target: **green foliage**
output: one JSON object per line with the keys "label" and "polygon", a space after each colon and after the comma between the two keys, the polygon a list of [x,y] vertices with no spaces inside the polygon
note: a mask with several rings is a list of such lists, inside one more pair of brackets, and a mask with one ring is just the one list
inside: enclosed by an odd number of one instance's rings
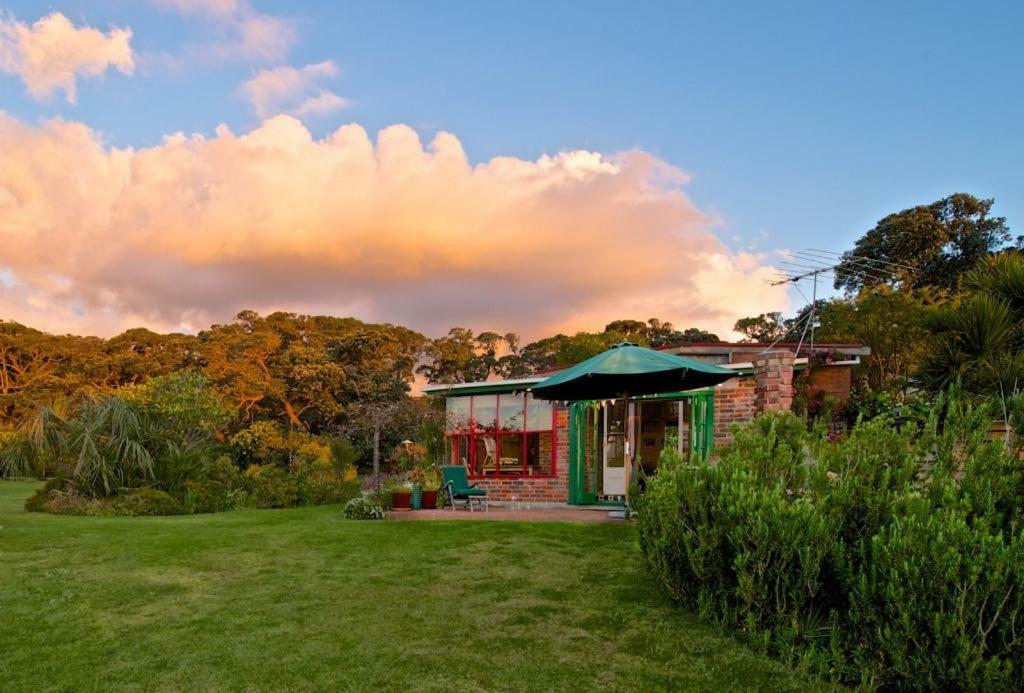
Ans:
{"label": "green foliage", "polygon": [[100,517],[119,516],[160,516],[186,514],[186,509],[177,499],[163,491],[151,488],[141,488],[129,489],[115,496],[105,497],[93,497],[84,495],[60,482],[46,486],[28,499],[25,505],[26,510],[62,515],[75,515]]}
{"label": "green foliage", "polygon": [[954,391],[938,399],[923,429],[915,424],[898,428],[885,415],[858,423],[848,436],[832,440],[787,414],[764,415],[735,432],[735,441],[713,461],[683,460],[671,449],[663,453],[658,475],[648,481],[645,494],[637,500],[639,543],[650,568],[673,596],[706,619],[737,630],[752,643],[827,676],[873,687],[990,690],[1018,687],[1024,644],[1017,636],[1024,624],[1024,518],[1019,500],[1024,492],[1024,462],[1006,446],[985,436],[992,407],[974,404]]}
{"label": "green foliage", "polygon": [[745,317],[737,320],[733,327],[734,331],[741,333],[747,340],[758,343],[772,343],[785,337],[788,333],[791,326],[788,321],[784,320],[780,312],[772,312],[750,317]]}
{"label": "green foliage", "polygon": [[76,490],[88,496],[108,496],[123,488],[143,485],[153,479],[153,456],[147,446],[153,442],[144,417],[126,400],[113,396],[100,396],[84,400],[70,415],[50,407],[42,408],[34,421],[19,433],[23,437],[17,451],[26,458],[22,466],[34,466],[40,460],[49,460],[70,470],[69,477]]}
{"label": "green foliage", "polygon": [[242,477],[237,468],[228,456],[220,456],[210,464],[203,474],[186,482],[184,486],[183,503],[190,513],[209,513],[233,510],[246,505],[247,497],[242,481]]}
{"label": "green foliage", "polygon": [[377,503],[372,494],[363,493],[358,496],[351,499],[346,503],[343,509],[344,518],[358,520],[382,520],[385,516],[385,511],[383,507]]}
{"label": "green foliage", "polygon": [[34,492],[25,502],[24,507],[27,512],[47,512],[47,506],[52,492],[63,490],[67,487],[67,480],[63,477],[55,477],[50,479],[41,487]]}
{"label": "green foliage", "polygon": [[[995,200],[978,198],[964,193],[956,193],[928,205],[921,205],[886,216],[856,242],[854,249],[843,254],[843,264],[837,269],[835,286],[854,293],[863,287],[886,283],[903,287],[927,286],[954,289],[960,278],[980,260],[1012,239],[1005,218],[988,216]],[[873,263],[873,259],[884,259],[886,263]],[[870,267],[870,273],[864,274],[865,266]]]}
{"label": "green foliage", "polygon": [[247,494],[247,502],[257,508],[283,508],[298,504],[298,482],[279,467],[270,466],[252,465],[243,473],[243,487]]}
{"label": "green foliage", "polygon": [[928,313],[925,323],[931,334],[931,343],[920,370],[921,379],[932,391],[941,389],[953,382],[959,382],[970,392],[981,395],[1007,397],[1015,393],[1024,381],[1024,255],[1015,251],[1008,251],[982,261],[966,275],[964,284],[970,293],[953,303],[936,308]]}
{"label": "green foliage", "polygon": [[251,464],[284,466],[287,462],[288,456],[288,443],[284,430],[276,421],[268,420],[259,420],[240,430],[230,438],[230,443],[234,449],[236,458],[243,467]]}

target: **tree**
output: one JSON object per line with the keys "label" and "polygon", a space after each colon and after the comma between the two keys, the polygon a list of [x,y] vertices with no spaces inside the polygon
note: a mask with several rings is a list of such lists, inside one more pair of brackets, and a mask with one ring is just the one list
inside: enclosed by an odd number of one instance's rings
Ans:
{"label": "tree", "polygon": [[817,337],[820,342],[838,342],[855,343],[869,347],[871,352],[864,360],[864,376],[870,389],[894,392],[905,392],[925,353],[927,337],[924,321],[927,311],[942,300],[942,294],[928,289],[899,291],[888,286],[862,291],[855,297],[840,298],[819,302]]}
{"label": "tree", "polygon": [[677,330],[671,322],[661,320],[657,318],[649,318],[646,323],[635,320],[616,320],[606,325],[603,333],[608,334],[621,335],[622,339],[653,347],[674,346],[687,343],[702,342],[715,342],[720,340],[717,335],[698,328],[692,327],[682,331]]}
{"label": "tree", "polygon": [[120,397],[97,395],[84,400],[68,414],[64,409],[45,406],[40,409],[35,420],[23,426],[18,432],[16,441],[6,447],[0,461],[0,476],[39,467],[46,463],[66,466],[70,471],[70,478],[79,492],[95,496],[109,496],[126,487],[138,486],[153,478],[153,459],[150,448],[158,447],[162,441],[153,441],[144,418],[132,405]]}
{"label": "tree", "polygon": [[416,368],[416,372],[425,376],[430,383],[443,383],[448,384],[484,381],[494,374],[504,377],[522,377],[528,373],[528,368],[519,357],[519,337],[513,333],[503,335],[493,332],[483,332],[477,335],[467,328],[455,327],[450,329],[446,336],[431,341],[425,348],[426,361]]}
{"label": "tree", "polygon": [[733,329],[744,335],[744,341],[759,343],[770,343],[783,338],[787,334],[789,327],[780,312],[761,313],[755,317],[747,317],[737,320]]}
{"label": "tree", "polygon": [[337,342],[331,347],[331,356],[344,370],[346,395],[352,425],[371,437],[373,475],[379,476],[380,464],[381,436],[388,423],[408,398],[413,365],[418,355],[411,345],[385,329],[367,328],[348,338]]}
{"label": "tree", "polygon": [[[680,344],[705,343],[721,342],[721,338],[718,335],[696,327],[690,327],[678,333],[678,340],[672,340],[671,345]],[[652,346],[659,346],[659,344],[652,342]]]}
{"label": "tree", "polygon": [[371,325],[354,319],[275,313],[264,318],[251,311],[242,311],[234,323],[213,326],[199,334],[200,362],[205,373],[246,420],[269,416],[280,420],[290,428],[315,432],[328,429],[339,424],[344,416],[351,392],[347,387],[344,365],[337,359],[335,346],[369,331],[390,335],[398,347],[411,357],[419,352],[424,341],[423,336],[406,328],[387,325]]}
{"label": "tree", "polygon": [[936,307],[927,314],[925,323],[931,337],[920,371],[922,382],[932,390],[940,390],[957,380],[969,392],[982,395],[1008,396],[1020,390],[1024,383],[1024,255],[1018,252],[1007,252],[985,259],[964,276],[964,285],[968,293],[947,304]]}
{"label": "tree", "polygon": [[962,275],[976,265],[979,261],[1012,239],[1004,217],[989,217],[994,199],[980,199],[966,193],[957,193],[927,205],[917,206],[886,216],[856,242],[854,249],[843,254],[840,266],[836,270],[835,286],[853,294],[863,288],[885,284],[902,287],[931,287],[954,289]]}

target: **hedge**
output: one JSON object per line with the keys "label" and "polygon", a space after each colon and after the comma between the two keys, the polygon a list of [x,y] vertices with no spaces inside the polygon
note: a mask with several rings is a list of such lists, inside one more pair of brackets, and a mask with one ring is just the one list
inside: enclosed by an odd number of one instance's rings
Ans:
{"label": "hedge", "polygon": [[705,619],[734,631],[757,646],[833,680],[883,689],[1024,690],[1024,514],[1024,470],[1019,453],[1001,442],[986,440],[987,410],[953,399],[940,401],[923,431],[911,426],[899,429],[887,418],[860,423],[838,440],[807,428],[791,414],[763,415],[735,433],[734,443],[710,461],[684,460],[668,449],[637,503],[640,546],[648,565],[673,598]]}

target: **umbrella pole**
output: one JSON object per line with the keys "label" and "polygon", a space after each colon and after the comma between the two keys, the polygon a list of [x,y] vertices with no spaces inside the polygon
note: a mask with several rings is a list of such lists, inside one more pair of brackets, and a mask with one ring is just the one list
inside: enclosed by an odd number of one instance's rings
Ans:
{"label": "umbrella pole", "polygon": [[632,474],[632,465],[633,449],[635,445],[635,440],[633,423],[634,423],[628,391],[624,395],[625,406],[626,442],[624,449],[625,489],[625,498],[627,517],[629,516],[629,491]]}

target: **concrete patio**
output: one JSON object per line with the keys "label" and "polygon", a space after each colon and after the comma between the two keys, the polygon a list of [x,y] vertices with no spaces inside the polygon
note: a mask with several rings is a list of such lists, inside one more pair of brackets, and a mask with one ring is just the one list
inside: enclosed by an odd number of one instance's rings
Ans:
{"label": "concrete patio", "polygon": [[476,509],[471,512],[462,507],[454,510],[450,508],[412,511],[389,511],[386,515],[387,519],[415,521],[428,520],[469,520],[492,521],[540,521],[598,523],[626,523],[624,518],[611,516],[611,509],[577,508],[550,508],[516,509],[492,506],[489,510]]}

